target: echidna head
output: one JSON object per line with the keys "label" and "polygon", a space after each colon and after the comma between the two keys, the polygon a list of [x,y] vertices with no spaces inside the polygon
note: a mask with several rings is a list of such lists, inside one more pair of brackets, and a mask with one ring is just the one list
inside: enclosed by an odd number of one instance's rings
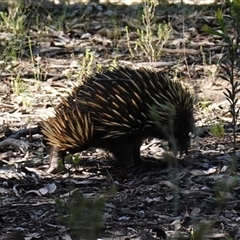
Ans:
{"label": "echidna head", "polygon": [[194,118],[192,114],[188,114],[190,115],[185,115],[185,116],[175,120],[174,133],[174,139],[169,141],[169,147],[175,154],[179,151],[181,156],[183,153],[187,154],[190,146],[192,136],[195,134],[195,125]]}

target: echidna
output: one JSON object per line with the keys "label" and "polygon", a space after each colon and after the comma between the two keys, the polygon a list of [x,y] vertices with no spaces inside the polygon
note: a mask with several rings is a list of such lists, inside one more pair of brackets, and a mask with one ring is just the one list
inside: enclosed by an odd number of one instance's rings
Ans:
{"label": "echidna", "polygon": [[83,85],[75,87],[73,91],[68,98],[62,100],[61,104],[57,107],[55,117],[50,118],[42,123],[43,130],[42,131],[50,145],[61,151],[68,151],[72,153],[85,150],[91,147],[96,147],[103,148],[112,152],[120,165],[125,165],[133,161],[134,165],[141,163],[140,148],[143,141],[149,137],[154,137],[168,140],[171,146],[176,142],[176,150],[182,153],[187,151],[190,145],[190,138],[189,133],[193,131],[194,126],[193,109],[193,98],[189,91],[179,82],[171,80],[158,70],[151,68],[136,68],[124,66],[116,68],[112,70],[104,70],[88,77]]}

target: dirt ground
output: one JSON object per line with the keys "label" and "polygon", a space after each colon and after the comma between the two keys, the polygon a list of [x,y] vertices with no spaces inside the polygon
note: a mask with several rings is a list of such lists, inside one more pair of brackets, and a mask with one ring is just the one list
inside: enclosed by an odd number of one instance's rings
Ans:
{"label": "dirt ground", "polygon": [[[208,35],[202,31],[202,25],[207,24],[217,29],[214,13],[218,6],[228,15],[229,10],[222,4],[207,5],[165,4],[157,7],[154,19],[154,27],[165,22],[170,22],[172,28],[169,39],[161,51],[161,56],[152,63],[140,48],[136,48],[138,29],[143,29],[141,22],[141,8],[140,4],[124,5],[104,4],[96,2],[85,4],[75,3],[66,8],[62,5],[40,6],[34,8],[31,4],[24,7],[24,33],[14,25],[15,32],[7,25],[16,20],[16,16],[6,22],[1,16],[0,46],[2,54],[0,61],[1,70],[0,93],[0,239],[10,240],[53,239],[204,239],[240,239],[239,224],[240,219],[239,176],[238,150],[233,156],[231,116],[228,112],[229,105],[223,93],[228,83],[220,78],[219,60],[224,51],[221,39]],[[73,86],[83,79],[86,75],[95,71],[101,66],[115,65],[131,64],[156,67],[181,80],[190,88],[196,99],[195,123],[200,130],[204,129],[199,136],[192,140],[192,145],[188,155],[176,161],[165,149],[167,143],[157,139],[146,140],[141,149],[145,159],[143,166],[120,169],[110,154],[100,149],[93,149],[75,155],[75,159],[81,159],[78,165],[67,163],[67,169],[56,174],[47,173],[49,155],[48,148],[43,142],[43,137],[38,131],[34,132],[40,121],[53,113],[53,107],[59,103],[62,96],[66,96]],[[211,127],[217,124],[224,126],[224,136],[215,136],[211,131]],[[2,9],[9,17],[15,14],[5,4]],[[129,36],[125,33],[128,26]],[[155,42],[159,39],[154,35]]]}

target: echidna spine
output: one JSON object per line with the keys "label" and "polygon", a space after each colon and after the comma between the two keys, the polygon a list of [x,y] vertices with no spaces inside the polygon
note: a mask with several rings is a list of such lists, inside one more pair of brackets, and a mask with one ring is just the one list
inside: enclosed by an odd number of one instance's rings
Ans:
{"label": "echidna spine", "polygon": [[[52,117],[47,120],[42,122],[42,131],[50,145],[55,146],[59,148],[59,150],[66,150],[74,147],[85,146],[91,139],[93,137],[94,127],[90,117],[90,114],[82,112],[79,108],[72,109],[68,109],[64,108],[56,109],[54,118]],[[64,106],[68,105],[63,101]]]}

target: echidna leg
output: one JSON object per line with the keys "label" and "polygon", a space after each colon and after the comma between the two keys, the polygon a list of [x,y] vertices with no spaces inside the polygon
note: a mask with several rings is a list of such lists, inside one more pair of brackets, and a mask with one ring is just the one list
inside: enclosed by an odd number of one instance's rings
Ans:
{"label": "echidna leg", "polygon": [[117,139],[112,139],[105,144],[106,148],[112,153],[117,161],[117,164],[120,166],[126,166],[132,163],[133,157],[132,149],[132,145],[130,141],[126,139],[119,138]]}
{"label": "echidna leg", "polygon": [[120,148],[119,151],[114,151],[113,154],[117,161],[117,164],[120,166],[126,166],[130,165],[133,161],[132,156],[132,152],[130,148],[128,147],[123,147],[125,148]]}
{"label": "echidna leg", "polygon": [[64,165],[64,158],[66,154],[66,151],[59,150],[57,147],[51,147],[50,152],[49,163],[50,161],[49,167],[47,171],[47,172],[51,173],[55,173],[59,171],[59,165],[58,163],[60,159],[63,163]]}
{"label": "echidna leg", "polygon": [[143,160],[141,156],[140,150],[142,143],[142,141],[141,140],[137,140],[133,143],[132,147],[133,161],[134,165],[139,166],[142,162]]}

